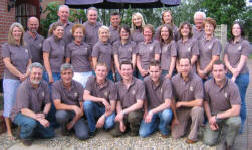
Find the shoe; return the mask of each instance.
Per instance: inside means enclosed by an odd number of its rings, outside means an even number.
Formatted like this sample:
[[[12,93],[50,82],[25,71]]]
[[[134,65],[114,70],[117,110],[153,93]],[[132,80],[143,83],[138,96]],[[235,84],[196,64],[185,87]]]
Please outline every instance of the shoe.
[[[67,129],[65,125],[62,125],[61,128],[61,132],[62,136],[69,136],[70,134],[70,133]]]
[[[138,136],[140,134],[137,132],[131,131],[130,134],[130,136]]]
[[[162,138],[168,138],[168,135],[165,135],[160,132]]]
[[[22,139],[21,142],[26,146],[31,146],[33,141],[32,139]]]
[[[187,144],[193,144],[197,142],[197,140],[195,141],[187,138],[186,141]]]

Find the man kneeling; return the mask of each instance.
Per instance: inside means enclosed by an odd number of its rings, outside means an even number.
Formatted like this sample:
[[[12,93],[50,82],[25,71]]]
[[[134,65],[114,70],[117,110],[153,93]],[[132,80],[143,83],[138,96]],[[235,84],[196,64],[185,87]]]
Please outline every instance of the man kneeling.
[[[163,137],[167,137],[169,132],[167,126],[171,121],[172,117],[172,111],[170,107],[171,103],[172,93],[172,87],[171,82],[169,79],[165,79],[161,78],[161,71],[162,73],[161,67],[159,62],[154,61],[150,63],[149,72],[150,76],[145,78],[144,80],[146,91],[147,99],[148,100],[144,102],[144,107],[145,111],[144,116],[144,120],[142,121],[139,133],[141,137],[146,137],[148,136],[158,129],[160,130],[161,134]]]
[[[61,73],[61,80],[56,81],[53,85],[52,88],[52,98],[57,111],[56,112],[56,120],[61,126],[61,130],[63,135],[68,135],[70,130],[73,128],[75,132],[76,137],[81,140],[83,140],[88,138],[88,128],[84,121],[83,117],[82,119],[83,114],[83,110],[82,106],[83,102],[83,88],[81,84],[79,82],[72,80],[73,76],[73,68],[71,64],[65,63],[66,64],[62,64],[60,69]]]
[[[216,61],[213,65],[213,69],[212,73],[214,78],[205,83],[205,97],[204,106],[207,117],[209,122],[206,127],[204,134],[203,142],[208,145],[214,145],[220,142],[218,146],[222,147],[219,149],[230,149],[234,142],[236,137],[239,132],[241,121],[239,114],[240,112],[240,107],[241,101],[238,88],[235,83],[234,83],[225,76],[226,72],[226,68],[224,64],[220,61]]]
[[[44,138],[50,138],[54,137],[54,129],[50,125],[49,121],[46,118],[51,106],[50,99],[50,94],[48,84],[44,81],[42,79],[43,70],[43,66],[39,63],[32,63],[29,68],[30,73],[28,78],[23,82],[21,84],[18,89],[16,102],[11,114],[11,117],[14,123],[19,126],[20,132],[18,136],[21,138],[24,145],[31,145],[34,136],[38,136]]]
[[[113,127],[114,126],[115,110],[116,100],[116,96],[117,96],[114,83],[110,80],[106,79],[108,72],[107,64],[98,62],[95,67],[95,71],[96,77],[92,76],[88,79],[84,92],[84,108],[85,114],[87,119],[90,132],[91,135],[94,135],[95,133],[96,128],[102,128],[109,129]],[[96,123],[96,119],[98,118],[97,122]]]

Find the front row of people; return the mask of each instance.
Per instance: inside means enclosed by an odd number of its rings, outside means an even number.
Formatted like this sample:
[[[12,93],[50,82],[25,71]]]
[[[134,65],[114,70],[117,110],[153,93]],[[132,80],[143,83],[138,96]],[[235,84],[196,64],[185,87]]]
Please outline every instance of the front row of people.
[[[214,62],[212,74],[213,78],[205,82],[204,86],[202,81],[192,70],[190,59],[186,58],[179,59],[180,72],[171,79],[165,79],[161,78],[162,71],[159,62],[155,61],[151,62],[149,69],[149,76],[142,81],[133,76],[133,63],[125,61],[120,64],[122,80],[116,83],[106,79],[108,73],[108,69],[105,63],[97,63],[95,70],[96,76],[90,76],[84,90],[81,84],[73,80],[73,69],[71,65],[67,63],[61,66],[61,80],[56,81],[52,86],[52,99],[57,111],[55,115],[57,121],[61,126],[62,134],[67,135],[73,130],[77,138],[82,140],[95,135],[97,128],[103,128],[108,131],[112,136],[116,137],[128,132],[133,136],[139,135],[146,138],[158,129],[163,137],[167,137],[170,133],[169,124],[172,137],[177,138],[184,136],[187,132],[189,124],[190,126],[189,133],[186,142],[191,144],[198,141],[198,131],[200,126],[203,126],[204,118],[204,109],[206,114],[208,122],[204,130],[203,142],[208,145],[214,145],[219,143],[227,149],[233,145],[235,138],[239,132],[241,121],[239,116],[241,100],[239,95],[239,91],[235,83],[226,77],[226,66],[219,60]],[[28,78],[18,87],[16,103],[11,114],[11,118],[15,124],[19,125],[20,131],[19,135],[25,145],[31,145],[34,136],[46,138],[50,138],[54,136],[54,131],[46,117],[51,107],[49,87],[46,82],[42,80],[43,66],[38,63],[32,63],[29,68],[30,73]],[[86,125],[84,118],[88,119]]]

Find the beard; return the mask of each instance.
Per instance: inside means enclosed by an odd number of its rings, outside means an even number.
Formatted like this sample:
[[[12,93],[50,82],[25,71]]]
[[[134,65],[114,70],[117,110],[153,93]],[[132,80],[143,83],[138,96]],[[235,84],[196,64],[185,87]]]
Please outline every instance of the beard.
[[[38,85],[41,81],[42,80],[30,80],[32,84]]]

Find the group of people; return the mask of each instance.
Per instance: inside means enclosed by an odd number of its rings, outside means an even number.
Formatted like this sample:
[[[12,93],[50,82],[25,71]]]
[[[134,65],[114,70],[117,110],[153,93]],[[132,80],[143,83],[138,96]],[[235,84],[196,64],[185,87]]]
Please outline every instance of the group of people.
[[[224,62],[220,61],[220,57],[222,49],[221,44],[214,34],[217,22],[212,18],[206,17],[205,12],[196,12],[194,16],[194,26],[187,22],[182,22],[178,29],[174,23],[171,11],[163,11],[162,16],[162,25],[155,30],[151,24],[145,24],[142,14],[138,12],[133,14],[131,28],[126,25],[120,25],[120,14],[115,12],[110,15],[110,27],[105,26],[97,21],[98,14],[96,8],[90,7],[87,11],[87,21],[82,24],[75,24],[68,21],[69,9],[67,5],[60,5],[58,12],[59,20],[50,25],[47,39],[37,33],[39,22],[37,18],[30,17],[27,23],[28,29],[25,33],[21,24],[13,23],[9,30],[8,43],[2,45],[2,55],[5,66],[3,85],[4,91],[4,114],[8,135],[13,138],[11,130],[11,121],[18,126],[18,133],[24,145],[30,145],[35,136],[50,138],[54,136],[54,128],[60,126],[63,135],[69,135],[73,130],[78,139],[83,140],[95,135],[98,127],[109,131],[112,136],[116,137],[128,132],[133,136],[147,137],[159,129],[161,136],[166,137],[171,133],[172,137],[177,138],[189,133],[186,142],[191,144],[198,141],[198,128],[205,125],[203,142],[208,145],[214,145],[218,143],[227,148],[231,147],[238,133],[242,132],[246,118],[246,105],[245,100],[246,92],[249,82],[249,71],[247,65],[247,61],[251,48],[248,41],[243,38],[244,34],[242,26],[239,22],[234,22],[231,28],[231,39],[227,44],[224,50]]]

